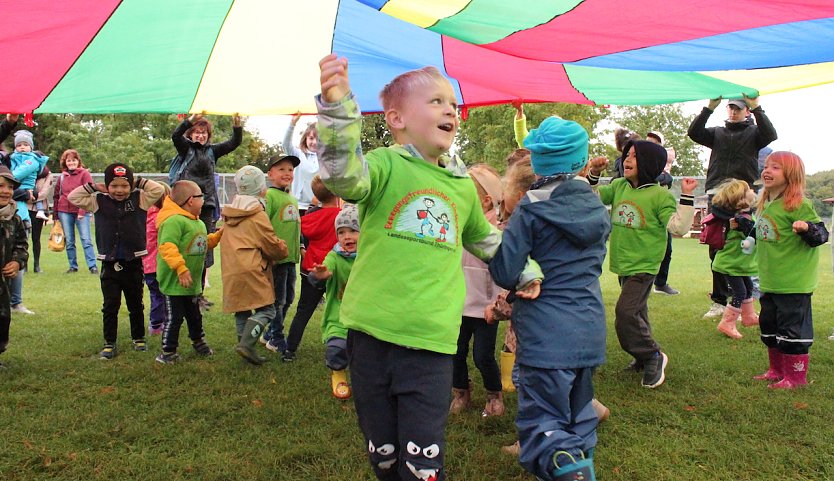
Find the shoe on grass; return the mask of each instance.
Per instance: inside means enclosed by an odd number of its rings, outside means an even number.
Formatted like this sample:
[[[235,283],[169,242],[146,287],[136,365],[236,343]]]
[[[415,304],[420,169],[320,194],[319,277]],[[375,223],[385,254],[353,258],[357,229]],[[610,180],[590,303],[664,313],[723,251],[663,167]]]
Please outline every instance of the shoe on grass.
[[[147,345],[145,339],[134,339],[133,342],[133,350],[136,351],[143,352],[148,350]]]
[[[16,305],[11,307],[11,312],[14,313],[20,313],[30,315],[36,314],[21,303],[20,303]]]
[[[287,349],[283,351],[282,356],[281,358],[283,362],[292,362],[296,360],[296,355],[295,351],[292,351]]]
[[[99,358],[103,360],[110,360],[114,358],[117,352],[116,345],[110,343],[106,343],[100,353]]]
[[[90,268],[89,269],[90,274],[94,275],[98,275],[99,273],[99,269],[95,266],[94,266]]]
[[[198,355],[205,356],[210,356],[214,354],[214,351],[210,347],[205,341],[204,339],[201,339],[192,343],[192,347]]]
[[[161,364],[174,364],[179,358],[179,354],[175,352],[166,352],[164,351],[158,355],[155,359],[155,361]]]
[[[652,389],[662,385],[665,380],[665,371],[668,361],[668,357],[664,352],[660,352],[655,357],[643,361],[644,365],[644,369],[643,378],[640,384],[644,387]]]
[[[73,268],[71,267],[64,273],[68,274],[77,273],[78,271],[78,269],[77,268]]]
[[[724,310],[724,306],[720,304],[713,302],[708,311],[704,314],[703,319],[707,319],[717,317],[723,316]]]
[[[832,334],[828,336],[828,340],[834,341],[834,332],[832,332]]]
[[[266,349],[276,353],[283,353],[286,349],[286,341],[282,339],[280,340],[270,339],[265,345]]]
[[[677,295],[681,292],[671,287],[668,283],[662,286],[655,285],[653,289],[654,294],[655,293],[669,295]]]

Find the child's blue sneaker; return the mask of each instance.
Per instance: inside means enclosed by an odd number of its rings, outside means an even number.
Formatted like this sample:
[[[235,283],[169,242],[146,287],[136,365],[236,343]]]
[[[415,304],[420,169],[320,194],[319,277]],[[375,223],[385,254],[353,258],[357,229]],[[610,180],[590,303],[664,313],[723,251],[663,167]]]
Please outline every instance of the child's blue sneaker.
[[[553,456],[553,461],[555,468],[552,474],[554,481],[596,481],[592,457],[585,458],[583,452],[581,459],[577,460],[569,453],[565,451],[557,451]]]
[[[100,353],[100,359],[106,360],[110,360],[114,358],[116,354],[116,344],[106,343]]]
[[[172,364],[176,362],[179,358],[179,354],[175,352],[166,352],[164,351],[156,357],[155,361],[162,364]]]

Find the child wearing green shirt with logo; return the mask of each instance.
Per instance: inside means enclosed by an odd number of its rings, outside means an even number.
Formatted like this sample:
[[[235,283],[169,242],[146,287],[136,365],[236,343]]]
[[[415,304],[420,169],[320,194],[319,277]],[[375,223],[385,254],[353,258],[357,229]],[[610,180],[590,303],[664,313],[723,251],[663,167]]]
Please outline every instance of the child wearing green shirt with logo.
[[[300,260],[300,217],[298,209],[298,201],[288,191],[293,181],[294,170],[300,163],[299,157],[291,156],[274,156],[270,158],[267,167],[267,176],[271,184],[266,195],[266,212],[277,237],[286,243],[288,252],[287,257],[275,264],[272,271],[273,275],[275,298],[275,315],[261,340],[268,350],[282,354],[282,359],[286,362],[294,361],[295,354],[287,350],[287,342],[285,338],[283,325],[286,314],[295,297],[296,267]]]
[[[775,389],[793,389],[807,384],[807,373],[809,362],[809,349],[813,342],[812,295],[818,283],[819,246],[828,241],[828,232],[810,201],[804,198],[805,178],[804,166],[799,156],[791,152],[779,151],[768,155],[761,178],[765,189],[757,205],[756,254],[759,270],[761,296],[760,300],[761,308],[759,319],[762,342],[767,346],[770,365],[768,371],[754,379],[774,381],[769,387]]]
[[[615,328],[621,347],[636,359],[628,366],[637,371],[644,370],[641,386],[654,389],[664,382],[668,358],[654,339],[649,322],[647,301],[666,249],[667,231],[680,236],[688,232],[694,216],[694,198],[692,194],[698,182],[690,178],[683,179],[678,207],[671,193],[655,181],[667,163],[667,152],[662,146],[648,141],[629,141],[623,149],[623,176],[597,189],[603,204],[611,205],[610,270],[619,276],[621,291],[616,307]],[[596,185],[608,162],[603,156],[592,160],[588,178],[591,185]]]
[[[334,225],[338,241],[320,264],[314,265],[307,278],[315,287],[326,287],[327,295],[322,322],[322,340],[326,346],[325,363],[332,370],[331,383],[333,395],[339,399],[348,399],[351,395],[346,372],[348,366],[347,345],[347,330],[340,320],[339,313],[345,288],[357,253],[357,246],[360,230],[358,212],[355,205],[346,204],[335,218]]]
[[[320,176],[330,191],[357,205],[362,230],[361,245],[342,302],[339,318],[348,330],[347,338],[354,402],[372,467],[378,479],[444,479],[445,432],[452,382],[452,356],[456,351],[465,292],[461,265],[463,247],[485,261],[494,255],[501,236],[483,214],[474,184],[467,176],[463,165],[446,155],[458,129],[457,102],[453,86],[433,66],[407,72],[393,79],[380,93],[385,119],[397,145],[376,149],[363,156],[361,149],[361,111],[350,91],[346,59],[331,54],[321,60],[321,96],[317,96]],[[533,285],[519,295],[537,296],[539,274],[520,278],[518,286]]]

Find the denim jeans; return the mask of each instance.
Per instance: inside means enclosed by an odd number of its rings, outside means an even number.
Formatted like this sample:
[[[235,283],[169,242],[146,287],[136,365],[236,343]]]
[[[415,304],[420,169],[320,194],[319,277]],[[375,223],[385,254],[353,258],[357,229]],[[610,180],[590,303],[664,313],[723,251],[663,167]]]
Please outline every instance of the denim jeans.
[[[23,284],[24,270],[21,269],[15,278],[7,280],[8,285],[10,293],[10,305],[15,306],[22,303],[22,294]]]
[[[296,272],[296,264],[291,262],[280,264],[273,266],[273,274],[275,298],[275,307],[276,311],[265,337],[268,340],[272,340],[272,344],[279,347],[279,351],[283,351],[287,347],[284,332],[284,321],[287,310],[294,300],[295,294]]]
[[[90,222],[91,214],[87,213],[80,220],[75,213],[59,212],[59,218],[64,231],[66,251],[70,269],[78,269],[75,240],[75,228],[77,227],[84,253],[87,266],[90,269],[96,266],[96,254],[92,243],[90,231]]]

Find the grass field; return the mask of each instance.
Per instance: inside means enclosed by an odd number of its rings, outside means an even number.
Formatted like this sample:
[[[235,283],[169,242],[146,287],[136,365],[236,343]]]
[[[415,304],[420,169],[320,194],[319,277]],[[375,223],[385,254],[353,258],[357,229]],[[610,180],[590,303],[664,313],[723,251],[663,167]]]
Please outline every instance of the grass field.
[[[152,361],[160,348],[159,336],[151,339],[149,353],[131,352],[126,311],[121,317],[118,357],[110,362],[96,358],[102,344],[99,279],[84,272],[66,276],[66,255],[43,250],[43,274],[25,276],[24,303],[37,314],[13,316],[9,351],[1,356],[7,368],[0,371],[0,476],[5,480],[372,480],[352,403],[332,399],[320,341],[319,313],[312,319],[295,363],[285,364],[270,352],[271,362],[260,368],[245,365],[234,352],[234,320],[217,305],[204,317],[207,339],[217,353],[209,359],[196,359],[186,341],[181,363],[165,367]],[[600,427],[595,469],[599,480],[834,480],[833,418],[834,410],[834,342],[826,340],[834,321],[830,246],[821,246],[820,285],[814,298],[815,344],[811,351],[810,387],[794,392],[769,392],[765,384],[750,379],[766,368],[766,352],[754,329],[741,328],[745,338],[734,342],[715,331],[716,322],[700,318],[709,306],[710,281],[706,248],[689,239],[676,239],[670,283],[683,292],[678,297],[651,295],[650,315],[656,337],[670,357],[666,383],[656,391],[639,387],[639,374],[622,372],[629,359],[620,349],[613,330],[613,306],[619,293],[614,275],[603,275],[603,289],[608,310],[608,362],[598,370],[595,380],[598,398],[612,409],[612,417]],[[449,480],[532,480],[512,458],[499,452],[499,446],[514,441],[515,393],[507,396],[508,415],[498,418],[479,417],[485,398],[479,374],[474,370],[476,408],[449,421],[447,467]],[[207,296],[217,302],[221,297],[219,268],[214,268]]]

